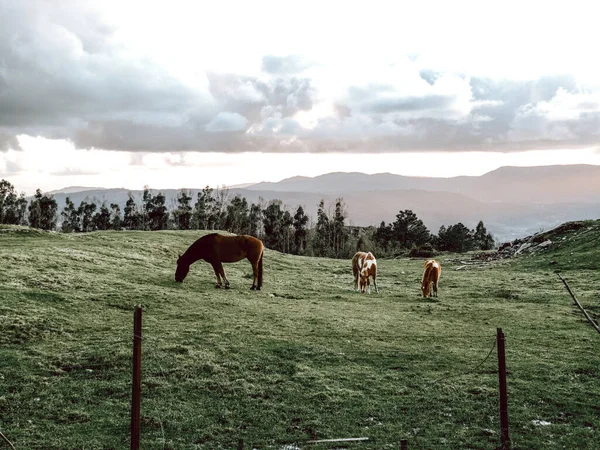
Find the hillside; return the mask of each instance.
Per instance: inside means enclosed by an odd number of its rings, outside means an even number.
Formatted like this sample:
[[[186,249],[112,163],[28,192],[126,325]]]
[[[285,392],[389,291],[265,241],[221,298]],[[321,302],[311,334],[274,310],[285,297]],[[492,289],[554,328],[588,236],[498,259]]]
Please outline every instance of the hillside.
[[[598,379],[600,339],[572,303],[548,261],[562,255],[560,268],[581,302],[597,314],[600,246],[590,244],[600,239],[597,220],[585,234],[582,229],[555,236],[556,245],[546,254],[534,254],[456,270],[466,255],[441,255],[442,274],[439,299],[423,299],[418,291],[423,261],[402,258],[378,261],[380,294],[368,296],[353,292],[350,261],[290,256],[267,250],[265,256],[265,286],[261,292],[250,292],[250,265],[246,262],[224,265],[233,289],[216,291],[211,267],[203,261],[193,265],[184,284],[173,281],[176,258],[203,232],[103,232],[65,235],[15,227],[0,228],[0,430],[19,448],[77,449],[125,448],[128,444],[133,306],[143,304],[142,448],[211,449],[234,448],[242,438],[248,448],[279,448],[317,438],[370,437],[361,449],[399,448],[399,439],[408,439],[409,448],[494,448],[499,445],[496,360],[493,345],[497,326],[503,329],[507,339],[510,432],[514,448],[595,448],[600,436]]]

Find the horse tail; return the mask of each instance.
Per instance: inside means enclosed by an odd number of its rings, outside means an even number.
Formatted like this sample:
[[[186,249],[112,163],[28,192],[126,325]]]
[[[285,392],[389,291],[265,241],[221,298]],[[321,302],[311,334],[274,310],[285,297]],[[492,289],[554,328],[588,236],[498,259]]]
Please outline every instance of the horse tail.
[[[258,278],[257,282],[258,286],[256,287],[260,288],[262,287],[263,279],[263,259],[264,249],[261,253],[258,263]]]

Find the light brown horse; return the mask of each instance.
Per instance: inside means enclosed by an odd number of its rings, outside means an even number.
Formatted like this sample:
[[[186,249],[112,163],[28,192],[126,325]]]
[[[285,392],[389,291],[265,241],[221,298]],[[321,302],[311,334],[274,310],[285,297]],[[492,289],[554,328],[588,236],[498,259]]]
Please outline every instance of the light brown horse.
[[[436,298],[438,295],[438,282],[440,275],[441,271],[441,267],[440,263],[435,260],[426,260],[424,267],[424,273],[423,273],[421,289],[422,291],[423,297],[432,297],[431,289],[433,285],[433,293]]]
[[[190,265],[201,259],[211,264],[214,270],[217,280],[216,288],[222,287],[221,276],[224,281],[226,290],[230,287],[230,281],[226,278],[222,263],[236,262],[246,258],[250,261],[254,275],[251,290],[261,290],[263,278],[263,255],[264,247],[262,241],[254,237],[246,235],[232,236],[226,236],[215,233],[211,233],[198,239],[178,258],[175,278],[176,282],[182,282],[188,274]]]
[[[372,277],[376,292],[378,293],[378,290],[376,281],[377,273],[377,264],[374,255],[370,252],[367,253],[363,252],[357,252],[352,259],[352,264],[354,279],[354,289],[358,291],[359,285],[359,277],[360,279],[360,290],[363,294],[366,292],[370,294],[370,277]]]

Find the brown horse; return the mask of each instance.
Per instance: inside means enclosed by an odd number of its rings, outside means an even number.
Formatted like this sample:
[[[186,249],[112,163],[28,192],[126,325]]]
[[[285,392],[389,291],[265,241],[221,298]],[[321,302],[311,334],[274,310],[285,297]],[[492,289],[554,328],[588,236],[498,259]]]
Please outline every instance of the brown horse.
[[[176,282],[182,282],[188,273],[190,265],[201,259],[211,264],[214,270],[217,280],[216,288],[222,287],[221,276],[224,281],[226,290],[231,286],[224,272],[222,263],[236,262],[246,258],[251,262],[254,277],[251,289],[261,290],[263,278],[263,253],[264,247],[262,241],[254,237],[246,235],[232,236],[226,236],[215,233],[211,233],[200,238],[196,241],[178,258],[175,278]]]
[[[357,252],[352,259],[352,264],[354,279],[354,287],[357,291],[359,287],[359,277],[360,279],[360,289],[361,293],[368,292],[370,295],[370,277],[372,277],[376,292],[378,293],[377,282],[376,284],[377,272],[377,264],[374,255],[370,252],[367,253],[363,252]]]
[[[437,297],[438,287],[438,282],[440,275],[441,271],[441,267],[440,263],[435,260],[428,260],[425,262],[421,288],[423,297],[432,297],[431,290],[433,285],[433,292],[435,297]]]

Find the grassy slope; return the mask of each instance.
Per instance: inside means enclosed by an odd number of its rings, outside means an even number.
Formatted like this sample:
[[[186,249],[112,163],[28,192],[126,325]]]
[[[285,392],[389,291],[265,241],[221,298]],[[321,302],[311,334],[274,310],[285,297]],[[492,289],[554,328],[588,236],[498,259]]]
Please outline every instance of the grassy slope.
[[[421,260],[379,260],[380,294],[367,296],[353,292],[350,261],[295,257],[267,250],[265,257],[265,285],[262,292],[249,292],[251,267],[246,261],[224,266],[233,289],[216,291],[211,267],[203,262],[195,264],[183,285],[173,282],[174,261],[202,232],[109,232],[75,235],[49,234],[15,228],[0,232],[0,429],[19,448],[91,449],[128,447],[133,305],[140,303],[144,308],[142,447],[148,449],[234,448],[239,438],[256,448],[280,448],[281,444],[314,438],[369,437],[373,441],[352,446],[358,448],[398,448],[400,439],[407,438],[411,448],[495,448],[499,442],[496,351],[477,369],[492,348],[497,327],[503,327],[507,341],[510,431],[515,448],[596,448],[600,438],[600,338],[572,303],[554,270],[558,266],[583,305],[599,314],[600,287],[598,230],[572,232],[562,247],[550,249],[545,254],[456,271],[455,254],[440,258],[443,266],[439,301],[420,298]],[[533,420],[549,421],[551,426],[534,425]]]

